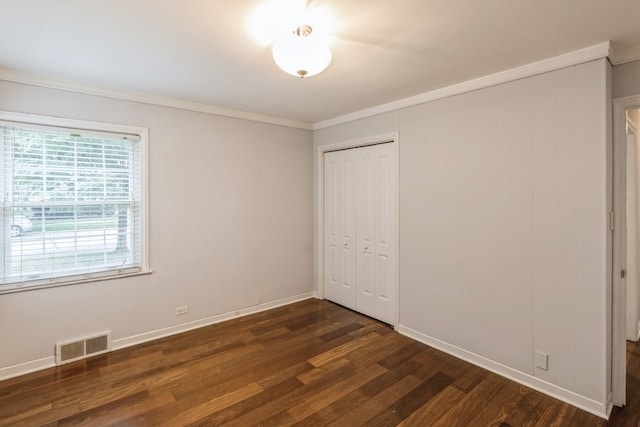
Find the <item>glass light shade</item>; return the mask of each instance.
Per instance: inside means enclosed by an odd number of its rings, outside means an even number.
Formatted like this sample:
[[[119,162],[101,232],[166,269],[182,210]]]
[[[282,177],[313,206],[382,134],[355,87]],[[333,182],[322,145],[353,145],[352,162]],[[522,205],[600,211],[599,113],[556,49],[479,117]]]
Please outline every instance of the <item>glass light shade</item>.
[[[312,76],[318,74],[323,71],[330,65],[332,58],[332,53],[328,46],[312,36],[299,36],[293,35],[275,43],[272,47],[272,52],[275,63],[283,70],[289,74],[302,78]]]

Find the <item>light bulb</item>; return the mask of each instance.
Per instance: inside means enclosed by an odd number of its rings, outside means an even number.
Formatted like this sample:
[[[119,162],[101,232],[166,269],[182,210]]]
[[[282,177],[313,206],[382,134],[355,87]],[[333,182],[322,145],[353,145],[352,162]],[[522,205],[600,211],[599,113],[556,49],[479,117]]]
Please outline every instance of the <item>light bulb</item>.
[[[331,51],[327,45],[317,38],[313,36],[311,27],[307,26],[301,26],[286,37],[282,38],[274,43],[272,48],[272,52],[274,60],[279,67],[287,73],[301,78],[308,77],[318,74],[326,69],[330,64],[332,59],[332,55]]]

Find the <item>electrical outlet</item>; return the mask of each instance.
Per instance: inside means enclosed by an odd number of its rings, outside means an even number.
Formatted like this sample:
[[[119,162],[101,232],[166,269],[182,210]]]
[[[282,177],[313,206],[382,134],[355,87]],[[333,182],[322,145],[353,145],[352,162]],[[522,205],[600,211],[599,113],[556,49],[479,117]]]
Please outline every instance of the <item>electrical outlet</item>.
[[[181,307],[177,307],[176,310],[176,316],[184,315],[188,313],[189,311],[189,310],[188,306],[183,306]]]

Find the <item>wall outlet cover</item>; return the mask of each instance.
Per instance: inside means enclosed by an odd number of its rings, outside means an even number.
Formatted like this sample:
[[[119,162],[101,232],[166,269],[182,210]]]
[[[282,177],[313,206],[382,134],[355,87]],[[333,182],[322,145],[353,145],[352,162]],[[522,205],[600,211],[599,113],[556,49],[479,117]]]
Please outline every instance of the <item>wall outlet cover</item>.
[[[536,351],[535,356],[535,364],[537,368],[547,371],[548,369],[548,354],[538,351]]]

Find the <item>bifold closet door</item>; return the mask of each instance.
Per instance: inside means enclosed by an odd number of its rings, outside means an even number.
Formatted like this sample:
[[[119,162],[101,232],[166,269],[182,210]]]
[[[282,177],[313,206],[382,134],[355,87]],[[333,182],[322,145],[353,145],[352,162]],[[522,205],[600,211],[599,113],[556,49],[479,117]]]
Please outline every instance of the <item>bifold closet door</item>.
[[[394,142],[325,154],[325,287],[327,299],[391,324],[396,324],[397,296],[397,259],[396,236],[397,218],[396,151]]]
[[[356,189],[355,185],[357,178],[356,166],[357,162],[353,150],[345,150],[325,153],[325,288],[326,298],[351,309],[356,309],[356,254],[355,250],[356,242]]]
[[[358,170],[356,216],[357,253],[356,258],[356,310],[373,317],[391,324],[396,324],[397,296],[396,213],[397,209],[396,194],[396,173],[395,144],[388,143],[358,149]]]

